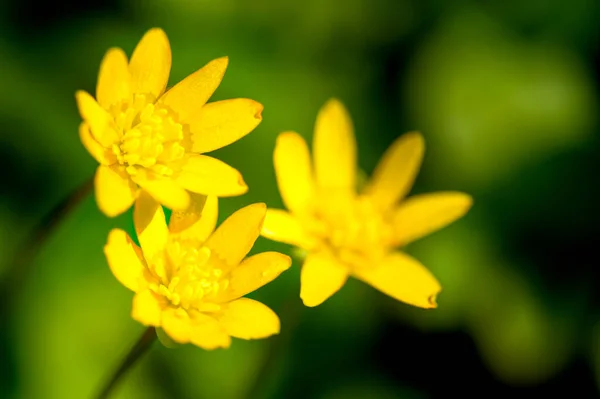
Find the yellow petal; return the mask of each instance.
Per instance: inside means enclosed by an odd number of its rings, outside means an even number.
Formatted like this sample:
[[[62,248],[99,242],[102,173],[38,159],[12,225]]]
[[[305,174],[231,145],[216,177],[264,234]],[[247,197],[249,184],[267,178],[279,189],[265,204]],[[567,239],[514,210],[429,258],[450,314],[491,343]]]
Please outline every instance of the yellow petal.
[[[168,307],[162,313],[162,319],[161,326],[166,334],[174,341],[180,344],[184,344],[190,342],[190,338],[192,329],[190,317],[188,316],[186,312],[181,309],[176,309]]]
[[[414,132],[403,135],[397,139],[387,150],[377,166],[371,179],[367,184],[364,193],[370,195],[374,202],[383,208],[386,209],[392,206],[400,200],[409,192],[418,173],[422,160],[424,152],[424,140],[420,133]]]
[[[205,245],[218,254],[219,257],[224,260],[229,267],[237,266],[251,249],[259,235],[266,212],[266,205],[263,203],[256,203],[242,208],[235,212],[224,221],[207,240]]]
[[[139,292],[141,287],[145,288],[143,277],[143,272],[145,267],[145,262],[141,250],[131,239],[124,230],[117,229],[112,229],[109,234],[107,243],[104,248],[104,252],[111,270],[113,274],[119,282],[129,289],[135,292]]]
[[[439,192],[437,193],[419,195],[411,197],[404,201],[400,205],[394,212],[393,218],[394,236],[393,246],[403,245],[436,231],[455,221],[465,215],[472,205],[472,197],[466,194],[458,192]]]
[[[193,239],[203,243],[215,229],[218,217],[218,198],[213,196],[205,197],[191,192],[192,201],[190,207],[187,211],[182,212],[174,211],[171,215],[169,223],[169,229],[172,235],[176,235],[181,239]]]
[[[199,194],[191,193],[190,196],[190,203],[187,209],[174,211],[172,213],[169,222],[169,231],[172,233],[179,233],[187,229],[200,219],[207,199],[207,197]]]
[[[110,165],[116,162],[116,157],[112,151],[104,147],[97,142],[92,135],[88,124],[84,122],[80,123],[79,131],[80,139],[82,143],[87,150],[94,158],[98,162],[103,165]]]
[[[348,221],[355,217],[356,211],[357,198],[356,194],[346,190],[320,190],[318,201],[315,205],[318,214],[325,215],[328,223],[332,223],[335,225],[346,225]]]
[[[323,253],[310,253],[307,257],[302,267],[301,274],[301,291],[300,296],[305,306],[312,307],[319,305],[338,291],[346,282],[348,275],[348,268],[342,264],[330,255]]]
[[[212,350],[218,348],[226,348],[230,346],[231,340],[230,336],[225,331],[223,327],[217,320],[209,316],[202,314],[197,314],[193,316],[193,323],[191,333],[191,343],[206,350]]]
[[[153,326],[157,327],[161,325],[161,317],[163,305],[154,293],[148,289],[135,294],[133,299],[132,314],[133,319],[147,326]]]
[[[300,213],[309,211],[314,194],[314,187],[313,175],[309,150],[306,141],[298,134],[294,132],[284,132],[278,136],[273,156],[277,182],[282,199],[287,209],[294,213]]]
[[[316,180],[319,186],[326,189],[355,190],[356,170],[356,146],[352,122],[346,109],[337,99],[331,99],[323,106],[318,115],[316,123],[313,144],[315,171]]]
[[[241,298],[228,304],[219,316],[219,321],[229,335],[237,338],[246,339],[254,339],[265,338],[280,332],[280,322],[278,316],[267,306],[257,301],[247,298]]]
[[[197,114],[210,98],[221,82],[228,64],[228,57],[223,57],[210,62],[203,67],[187,77],[172,88],[161,98],[161,102],[168,106],[177,113],[179,122],[184,123],[195,119],[195,114]]]
[[[185,211],[190,205],[190,201],[191,201],[189,193],[175,181],[169,178],[144,178],[138,175],[135,179],[136,183],[141,187],[156,200],[168,208],[174,210],[178,210]]]
[[[116,132],[112,127],[112,118],[96,101],[91,95],[84,91],[80,90],[76,92],[76,99],[79,111],[81,116],[90,127],[91,134],[99,144],[106,148],[111,148],[113,144],[117,142],[119,138]]]
[[[272,240],[285,243],[309,250],[315,245],[315,240],[307,233],[298,219],[291,214],[283,210],[275,209],[268,209],[263,226],[262,225],[261,235]]]
[[[103,213],[109,217],[114,217],[128,210],[135,200],[137,188],[131,180],[126,172],[117,166],[108,166],[100,165],[97,169],[95,176],[95,195],[98,206]]]
[[[220,160],[208,156],[193,154],[187,158],[177,178],[177,182],[186,189],[193,192],[206,195],[213,195],[219,197],[237,196],[246,193],[248,188],[241,175],[238,171]]]
[[[152,261],[155,254],[162,252],[164,249],[168,240],[169,232],[166,222],[164,212],[160,204],[153,199],[150,195],[142,191],[136,201],[134,211],[134,224],[136,233],[145,257],[148,261]]]
[[[125,101],[127,102],[131,100],[130,75],[127,57],[121,48],[111,48],[105,55],[101,64],[99,76],[96,89],[96,97],[99,103],[104,109],[109,110],[112,105],[117,105]]]
[[[252,131],[261,122],[263,105],[253,100],[241,98],[208,103],[190,115],[187,122],[190,126],[192,141],[192,152],[203,153],[212,151],[228,145],[240,139]]]
[[[131,77],[131,92],[134,94],[151,94],[154,101],[157,100],[164,91],[168,82],[171,65],[171,48],[167,37],[164,31],[158,28],[153,28],[146,33],[138,44],[134,51],[129,64],[129,70]]]
[[[272,281],[291,266],[291,257],[275,252],[264,252],[250,257],[242,261],[240,265],[232,270],[229,279],[229,285],[226,291],[221,294],[216,300],[216,302],[227,302],[241,297],[256,290],[266,284]]]
[[[414,259],[403,253],[398,252],[388,255],[380,264],[373,267],[367,267],[356,269],[354,275],[380,291],[396,299],[411,305],[423,308],[433,308],[437,307],[435,300],[436,296],[441,290],[441,286],[434,276],[424,266]]]

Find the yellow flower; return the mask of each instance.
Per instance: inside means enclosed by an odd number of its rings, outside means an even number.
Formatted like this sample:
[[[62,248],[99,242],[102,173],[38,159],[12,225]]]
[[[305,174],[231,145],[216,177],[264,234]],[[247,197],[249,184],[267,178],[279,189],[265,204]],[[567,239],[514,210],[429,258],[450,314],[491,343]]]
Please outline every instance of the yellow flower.
[[[424,150],[423,137],[417,133],[409,133],[396,140],[387,151],[377,167],[372,178],[360,193],[356,193],[356,144],[351,120],[343,105],[336,100],[331,100],[320,110],[316,123],[313,141],[314,173],[307,144],[301,136],[293,132],[284,132],[278,137],[274,154],[274,163],[278,185],[284,203],[289,211],[268,209],[261,235],[274,240],[294,245],[306,251],[307,255],[301,270],[301,298],[306,306],[318,306],[341,288],[350,275],[368,283],[382,292],[408,304],[424,308],[436,308],[435,298],[442,288],[434,276],[416,260],[401,252],[397,248],[443,227],[464,215],[472,204],[471,196],[462,193],[447,192],[419,195],[403,200],[410,189],[420,166]]]
[[[130,61],[121,49],[113,48],[107,52],[101,64],[95,98],[83,91],[77,91],[76,98],[79,110],[84,121],[80,126],[80,138],[91,155],[100,163],[95,176],[95,189],[98,206],[108,216],[116,216],[127,210],[133,203],[140,187],[166,207],[177,210],[185,210],[190,203],[190,193],[222,197],[241,195],[248,189],[239,172],[221,161],[202,154],[230,144],[252,131],[261,121],[262,105],[250,99],[235,99],[206,103],[223,79],[228,62],[226,56],[212,61],[165,92],[171,67],[171,49],[166,35],[161,29],[156,28],[148,31],[136,47]]]
[[[272,310],[260,302],[242,297],[276,278],[282,272],[290,267],[292,261],[288,256],[275,252],[264,252],[244,259],[258,237],[266,212],[265,204],[257,203],[238,210],[227,219],[214,231],[217,219],[217,197],[208,197],[200,219],[190,226],[182,229],[188,215],[184,213],[173,213],[168,227],[161,206],[145,192],[141,192],[134,209],[134,225],[141,247],[137,246],[123,230],[113,229],[110,233],[104,251],[113,274],[126,287],[135,292],[132,308],[132,318],[147,326],[161,327],[172,340],[178,343],[191,343],[206,349],[230,346],[230,336],[245,339],[263,338],[280,332],[279,318]]]

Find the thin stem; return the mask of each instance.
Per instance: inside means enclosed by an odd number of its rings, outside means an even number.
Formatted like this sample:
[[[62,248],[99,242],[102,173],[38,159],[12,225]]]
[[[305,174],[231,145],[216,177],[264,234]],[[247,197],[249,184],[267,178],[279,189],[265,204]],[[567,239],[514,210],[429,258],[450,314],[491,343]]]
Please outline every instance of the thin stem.
[[[263,392],[265,383],[276,370],[278,361],[288,347],[294,332],[300,320],[300,312],[303,307],[302,303],[298,297],[297,293],[293,293],[292,297],[288,298],[281,312],[282,315],[286,315],[286,319],[282,323],[283,327],[279,335],[273,337],[268,340],[267,354],[259,368],[252,383],[246,393],[245,397],[249,399],[255,399],[260,397]]]
[[[31,269],[32,264],[35,257],[44,244],[61,223],[93,189],[93,178],[90,178],[65,198],[50,211],[40,222],[34,229],[30,236],[27,237],[14,253],[13,259],[9,263],[8,269],[0,285],[0,294],[2,297],[2,307],[7,308],[11,306],[7,303],[13,299],[15,293],[19,292],[22,285]]]
[[[156,331],[154,327],[148,327],[140,338],[132,348],[119,367],[97,397],[99,399],[107,399],[111,391],[117,384],[120,380],[142,356],[151,346],[156,339]]]

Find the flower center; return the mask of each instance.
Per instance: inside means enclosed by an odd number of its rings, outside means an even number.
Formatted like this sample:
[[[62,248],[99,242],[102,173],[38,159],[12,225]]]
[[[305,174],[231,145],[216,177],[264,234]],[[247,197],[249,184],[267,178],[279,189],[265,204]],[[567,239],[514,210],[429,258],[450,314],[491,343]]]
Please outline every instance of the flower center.
[[[172,163],[182,158],[185,154],[183,126],[176,121],[169,109],[159,104],[152,103],[143,95],[136,95],[134,102],[112,108],[116,131],[120,139],[118,143],[113,144],[112,150],[120,164],[124,166],[130,175],[135,175],[142,168],[149,169],[160,175],[169,176],[173,174]]]
[[[366,197],[359,196],[352,201],[345,210],[343,205],[340,211],[333,214],[325,211],[318,216],[324,227],[319,235],[330,249],[343,261],[351,265],[363,265],[370,260],[380,259],[387,253],[393,232],[392,227],[386,220],[385,215]]]
[[[180,307],[186,310],[193,309],[205,312],[216,311],[220,309],[219,305],[211,303],[211,299],[228,287],[229,281],[224,275],[222,263],[218,257],[211,253],[210,249],[203,246],[199,248],[192,243],[179,241],[172,241],[167,246],[165,253],[159,255],[154,263],[152,262],[151,270],[159,282],[154,286],[150,287],[154,292],[166,298],[173,306]]]

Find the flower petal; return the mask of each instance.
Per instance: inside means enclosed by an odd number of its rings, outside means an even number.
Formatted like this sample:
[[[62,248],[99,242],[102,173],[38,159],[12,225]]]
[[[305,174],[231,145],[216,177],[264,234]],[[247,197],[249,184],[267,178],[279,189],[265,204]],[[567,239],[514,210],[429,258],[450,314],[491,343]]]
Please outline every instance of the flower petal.
[[[189,193],[175,181],[169,178],[148,178],[140,176],[136,176],[135,179],[136,183],[141,187],[157,201],[164,205],[169,209],[185,211],[190,205],[190,201],[191,201]]]
[[[134,201],[137,193],[137,188],[124,170],[116,166],[108,166],[100,165],[97,169],[95,176],[95,195],[98,206],[103,213],[109,217],[114,217],[121,214],[130,208]]]
[[[192,200],[189,209],[183,212],[175,211],[171,214],[169,225],[169,229],[172,235],[176,235],[181,239],[186,239],[188,238],[204,242],[215,229],[218,217],[218,201],[217,197],[213,196],[208,197],[193,193],[191,193]]]
[[[316,181],[320,187],[328,189],[339,189],[345,191],[355,191],[356,173],[356,145],[352,122],[346,109],[337,99],[331,99],[323,106],[318,114],[313,141],[314,161]]]
[[[300,213],[309,211],[314,195],[314,181],[309,150],[306,141],[298,134],[294,132],[284,132],[279,135],[277,139],[273,157],[278,187],[283,201],[288,210],[294,213]]]
[[[434,276],[421,263],[405,254],[398,251],[387,256],[380,264],[373,267],[369,267],[359,268],[354,271],[354,275],[380,291],[398,300],[417,307],[426,308],[433,308],[437,307],[435,300],[436,296],[441,290],[441,286]]]
[[[134,213],[134,227],[145,257],[148,261],[152,261],[154,255],[164,250],[168,239],[169,233],[165,218],[164,212],[160,204],[153,199],[148,193],[142,191],[135,202]]]
[[[472,197],[466,194],[458,192],[439,192],[437,193],[419,195],[411,197],[404,201],[394,212],[393,218],[394,238],[393,246],[404,245],[440,229],[460,218],[465,215],[472,205]]]
[[[230,347],[231,339],[219,322],[215,319],[209,316],[202,314],[197,314],[193,316],[193,324],[191,332],[191,343],[206,350],[212,350],[218,348],[225,348]]]
[[[228,304],[219,316],[219,321],[229,335],[237,338],[246,339],[254,339],[265,338],[280,332],[280,322],[278,316],[267,306],[257,301],[247,298],[241,298]]]
[[[275,252],[263,252],[244,259],[240,265],[232,270],[229,279],[229,284],[227,290],[216,299],[216,302],[227,302],[241,297],[256,290],[266,284],[272,281],[291,266],[291,257]]]
[[[172,213],[169,222],[169,229],[171,233],[179,233],[188,228],[200,219],[207,199],[207,197],[203,195],[192,193],[190,196],[190,203],[187,209],[174,211]]]
[[[393,144],[388,148],[377,166],[371,179],[365,188],[364,193],[368,195],[380,206],[384,209],[388,209],[404,197],[410,190],[417,175],[422,162],[424,151],[424,141],[422,135],[417,132],[412,132],[404,135],[395,140]]]
[[[161,317],[163,305],[153,292],[147,289],[136,294],[133,299],[132,312],[132,318],[146,326],[153,326],[157,327],[161,325]]]
[[[266,205],[263,203],[255,203],[240,209],[235,212],[224,221],[207,240],[205,245],[213,251],[217,253],[220,258],[224,260],[229,267],[233,267],[237,266],[251,249],[259,235],[266,212]]]
[[[318,306],[335,293],[345,284],[348,276],[348,271],[347,267],[328,254],[322,253],[310,253],[307,257],[302,267],[301,274],[301,291],[300,296],[305,306],[311,307]]]
[[[199,112],[220,84],[228,64],[228,57],[223,57],[210,62],[203,67],[187,77],[165,93],[160,101],[169,107],[178,114],[178,122],[185,123],[195,119],[195,114]]]
[[[129,70],[131,77],[131,92],[134,94],[151,94],[153,101],[157,100],[164,91],[168,82],[172,59],[170,45],[167,37],[164,31],[159,28],[153,28],[148,31],[139,42],[134,51],[129,64]]]
[[[193,154],[187,158],[186,162],[184,163],[176,180],[183,187],[190,191],[201,194],[208,195],[213,195],[219,197],[237,196],[246,193],[248,188],[241,175],[240,172],[218,159],[203,155]]]
[[[360,200],[355,193],[345,190],[319,190],[318,201],[315,202],[316,215],[324,215],[326,222],[324,223],[313,217],[305,220],[313,220],[313,225],[310,229],[318,228],[320,233],[328,234],[326,224],[341,225],[346,225],[348,221],[356,217],[357,204]]]
[[[87,150],[94,158],[97,162],[103,165],[110,165],[116,162],[116,158],[113,152],[99,144],[92,135],[89,126],[85,121],[80,124],[79,131],[80,139],[82,143]]]
[[[283,210],[275,209],[267,209],[265,220],[261,232],[262,236],[272,240],[292,245],[309,250],[314,247],[315,241],[305,230],[299,220],[291,214]]]
[[[100,71],[96,89],[96,97],[99,103],[104,109],[109,110],[112,105],[117,105],[124,101],[130,101],[131,97],[131,92],[130,83],[131,77],[129,71],[128,61],[126,56],[122,49],[115,48],[108,50],[103,59],[100,67]]]
[[[263,105],[251,99],[240,98],[208,103],[190,115],[187,121],[190,127],[192,142],[192,152],[203,153],[212,151],[228,145],[240,139],[252,131],[262,121],[262,115]]]
[[[99,144],[106,148],[111,148],[113,144],[117,142],[119,138],[116,132],[112,127],[112,119],[109,113],[101,107],[91,95],[84,91],[80,90],[76,92],[76,99],[79,111],[81,116],[90,127],[91,133]]]
[[[109,234],[107,243],[104,247],[104,252],[111,270],[116,279],[127,288],[135,292],[140,291],[141,287],[145,288],[143,282],[143,272],[146,266],[141,249],[134,243],[125,231],[118,229],[112,229]]]
[[[162,312],[162,317],[161,326],[166,334],[174,341],[180,344],[184,344],[190,342],[190,338],[192,329],[190,317],[188,315],[183,309],[176,309],[169,307]]]

